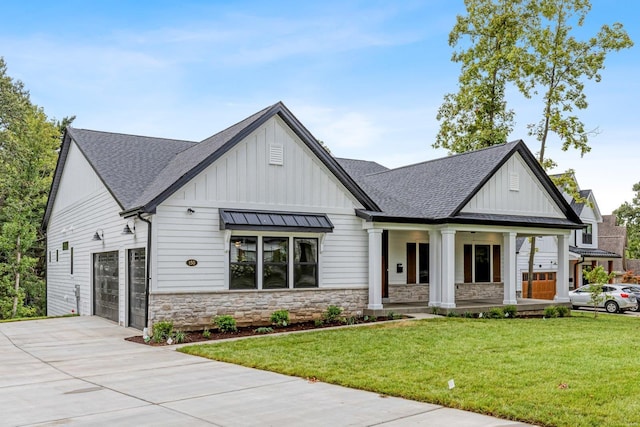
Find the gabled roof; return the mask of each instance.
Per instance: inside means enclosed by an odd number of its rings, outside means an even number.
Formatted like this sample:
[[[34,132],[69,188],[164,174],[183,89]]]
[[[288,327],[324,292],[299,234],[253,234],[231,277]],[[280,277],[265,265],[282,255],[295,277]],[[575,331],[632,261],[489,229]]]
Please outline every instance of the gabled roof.
[[[546,174],[524,143],[520,140],[483,149],[389,170],[354,176],[357,182],[374,200],[380,208],[379,212],[362,210],[357,213],[363,218],[373,221],[440,223],[446,222],[469,223],[485,223],[554,226],[575,228],[581,221]],[[562,219],[501,215],[487,215],[460,213],[468,202],[493,175],[514,153],[519,153],[567,219]]]
[[[578,202],[574,199],[576,198],[572,198],[571,202],[571,206],[575,213],[579,216],[580,216],[586,203]],[[591,195],[592,197],[592,191],[590,190],[580,190],[579,193],[579,197],[583,199],[587,199],[587,201]]]
[[[377,210],[377,205],[356,183],[287,108],[281,101],[256,113],[228,128],[200,142],[183,141],[68,128],[65,134],[51,189],[43,223],[46,228],[71,142],[75,142],[95,171],[122,209],[121,215],[128,216],[140,212],[153,213],[158,205],[269,119],[277,114],[366,209]]]
[[[71,142],[74,141],[79,149],[122,209],[133,204],[139,195],[155,178],[160,171],[167,166],[177,153],[194,146],[196,142],[87,130],[68,127],[64,136],[42,224],[46,227],[60,183],[64,166],[69,152]]]

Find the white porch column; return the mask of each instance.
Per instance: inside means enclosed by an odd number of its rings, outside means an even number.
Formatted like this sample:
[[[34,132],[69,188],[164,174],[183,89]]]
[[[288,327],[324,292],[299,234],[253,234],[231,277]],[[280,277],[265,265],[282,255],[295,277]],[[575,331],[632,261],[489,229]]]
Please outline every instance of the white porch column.
[[[568,294],[569,288],[569,282],[568,280],[569,276],[568,272],[569,266],[569,235],[557,235],[558,259],[558,265],[556,281],[556,294],[553,301],[562,302],[570,302]]]
[[[441,284],[442,290],[441,307],[446,308],[455,308],[455,238],[456,230],[442,230],[441,233],[442,246],[441,255]]]
[[[429,231],[429,243],[430,247],[429,260],[429,301],[428,306],[433,307],[438,307],[441,305],[442,297],[441,260],[442,258],[441,253],[442,241],[440,231],[436,230]]]
[[[503,232],[504,272],[503,280],[504,284],[504,295],[503,304],[513,305],[517,304],[516,293],[516,233],[512,232]]]
[[[370,228],[368,229],[369,245],[369,300],[368,309],[383,309],[382,300],[382,229]]]

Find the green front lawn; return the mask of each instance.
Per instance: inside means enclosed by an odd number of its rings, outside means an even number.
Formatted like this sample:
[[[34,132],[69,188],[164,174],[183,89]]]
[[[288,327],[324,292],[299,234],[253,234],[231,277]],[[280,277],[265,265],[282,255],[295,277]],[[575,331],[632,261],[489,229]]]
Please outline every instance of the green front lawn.
[[[301,377],[314,377],[321,381],[396,396],[542,425],[565,426],[640,426],[640,318],[601,315],[595,320],[591,314],[575,314],[569,318],[547,319],[514,319],[492,320],[448,318],[398,322],[362,327],[257,338],[185,347],[179,351],[209,358]],[[447,382],[454,378],[455,388],[449,389]]]

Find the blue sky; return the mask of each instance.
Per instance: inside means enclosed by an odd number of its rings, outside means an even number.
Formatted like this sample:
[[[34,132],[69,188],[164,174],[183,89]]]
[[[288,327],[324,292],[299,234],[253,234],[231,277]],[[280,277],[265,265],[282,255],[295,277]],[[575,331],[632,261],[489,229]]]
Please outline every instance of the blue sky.
[[[460,65],[451,62],[448,36],[457,14],[465,12],[462,0],[386,1],[160,1],[60,1],[7,2],[3,7],[3,24],[0,28],[0,55],[7,61],[9,75],[23,81],[37,104],[51,117],[77,116],[74,127],[199,141],[277,101],[283,101],[316,137],[326,142],[335,156],[375,160],[390,168],[444,156],[447,152],[431,148],[439,123],[434,117],[445,93],[456,91]],[[609,56],[601,83],[587,82],[586,90],[589,108],[579,114],[589,129],[598,129],[599,133],[589,141],[593,150],[581,159],[577,151],[560,152],[558,139],[551,138],[551,156],[560,164],[556,172],[574,168],[581,188],[594,190],[601,212],[606,215],[633,196],[631,186],[640,180],[640,129],[638,107],[640,96],[640,3],[633,0],[592,0],[592,10],[582,31],[593,35],[601,25],[622,22],[637,46]],[[539,143],[527,135],[526,124],[539,121],[541,106],[512,93],[508,102],[516,112],[517,125],[510,139],[523,139],[535,153]]]

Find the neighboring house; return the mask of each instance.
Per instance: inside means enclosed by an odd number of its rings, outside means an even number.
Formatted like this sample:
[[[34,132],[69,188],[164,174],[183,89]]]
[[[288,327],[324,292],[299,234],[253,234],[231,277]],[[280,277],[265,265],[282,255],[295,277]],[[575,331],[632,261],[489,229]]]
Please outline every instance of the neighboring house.
[[[604,250],[613,253],[619,254],[622,256],[612,260],[612,270],[620,275],[628,269],[626,265],[627,261],[626,256],[626,242],[627,236],[626,231],[626,227],[617,225],[617,218],[615,214],[602,216],[602,223],[598,224],[598,228],[597,232],[598,238],[598,246]],[[601,263],[605,268],[609,268],[608,259],[606,263]]]
[[[584,224],[583,228],[572,231],[570,236],[569,257],[569,284],[571,289],[584,285],[583,272],[584,268],[596,266],[599,262],[609,272],[614,271],[614,261],[620,260],[621,256],[614,252],[601,248],[599,238],[599,228],[603,220],[592,190],[578,190],[581,198],[586,199],[589,203],[579,203],[569,194],[563,193],[565,198]],[[553,236],[538,236],[536,240],[536,252],[534,258],[532,292],[532,298],[549,299],[553,298],[559,264],[557,239]],[[529,239],[521,238],[517,241],[518,255],[518,288],[523,297],[527,296],[529,265],[530,243]]]
[[[390,170],[374,162],[333,158],[282,103],[277,103],[198,143],[68,128],[65,134],[43,222],[47,235],[47,296],[49,316],[79,311],[83,315],[95,314],[138,329],[162,319],[172,319],[178,327],[207,326],[213,315],[231,314],[241,323],[266,322],[275,309],[288,309],[296,320],[316,318],[331,304],[342,306],[348,316],[382,308],[390,302],[411,301],[445,309],[456,307],[457,299],[497,298],[505,304],[517,304],[516,238],[527,236],[554,236],[560,249],[555,300],[568,303],[569,251],[571,231],[583,227],[582,222],[521,141]]]

